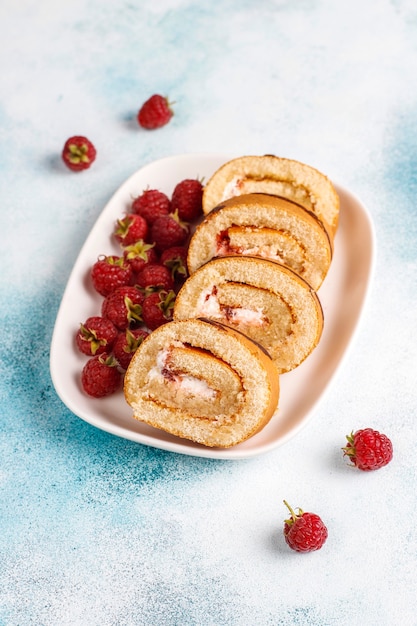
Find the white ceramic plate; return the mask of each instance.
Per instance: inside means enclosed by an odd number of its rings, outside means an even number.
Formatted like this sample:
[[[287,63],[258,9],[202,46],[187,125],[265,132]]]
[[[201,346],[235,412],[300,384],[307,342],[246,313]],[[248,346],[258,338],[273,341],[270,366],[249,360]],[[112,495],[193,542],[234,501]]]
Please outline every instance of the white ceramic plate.
[[[325,318],[324,330],[319,345],[300,367],[281,376],[281,392],[278,410],[267,426],[252,438],[230,449],[211,449],[170,435],[134,420],[122,392],[104,399],[91,399],[83,393],[80,384],[80,374],[86,359],[75,347],[74,336],[80,324],[89,316],[99,314],[102,298],[93,291],[88,279],[90,268],[100,254],[119,254],[120,250],[111,238],[115,221],[129,208],[132,199],[148,187],[157,188],[170,195],[176,183],[185,178],[204,177],[206,181],[216,169],[232,157],[222,154],[190,154],[161,159],[142,168],[128,179],[117,191],[99,216],[80,253],[68,281],[57,317],[52,340],[50,356],[51,375],[57,393],[68,408],[78,416],[96,427],[113,434],[146,445],[188,455],[221,459],[239,459],[258,455],[279,446],[295,435],[313,414],[341,363],[354,336],[365,302],[373,270],[375,239],[371,220],[365,208],[355,196],[339,185],[335,185],[341,199],[340,224],[335,240],[335,253],[330,270],[319,292]]]

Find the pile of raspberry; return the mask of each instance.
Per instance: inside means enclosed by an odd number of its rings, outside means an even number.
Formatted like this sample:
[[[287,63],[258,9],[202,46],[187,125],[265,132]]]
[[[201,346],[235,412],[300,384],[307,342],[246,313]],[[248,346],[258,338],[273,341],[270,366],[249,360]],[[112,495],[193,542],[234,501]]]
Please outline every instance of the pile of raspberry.
[[[202,203],[203,185],[199,179],[184,179],[176,185],[171,198],[158,189],[147,189],[132,201],[129,212],[116,221],[112,235],[120,246],[120,255],[100,255],[91,268],[90,279],[94,290],[103,297],[100,314],[90,317],[81,324],[76,334],[76,345],[80,352],[90,357],[82,369],[81,380],[83,389],[89,396],[98,398],[110,395],[120,388],[127,368],[136,350],[147,335],[161,325],[172,320],[173,309],[177,293],[188,276],[186,260],[191,227],[202,215]]]

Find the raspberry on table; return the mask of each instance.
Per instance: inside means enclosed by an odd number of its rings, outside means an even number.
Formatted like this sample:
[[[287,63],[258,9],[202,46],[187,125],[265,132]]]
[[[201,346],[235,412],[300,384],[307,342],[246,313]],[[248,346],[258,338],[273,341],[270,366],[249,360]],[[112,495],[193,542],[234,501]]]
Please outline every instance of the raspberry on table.
[[[343,448],[344,456],[348,456],[354,466],[363,471],[370,471],[378,469],[388,464],[393,459],[393,446],[391,440],[385,435],[377,431],[370,428],[365,428],[352,433],[346,436],[348,444]]]
[[[156,218],[162,215],[168,215],[171,211],[171,202],[167,195],[156,189],[147,189],[140,195],[133,200],[131,207],[131,211],[140,215],[145,218],[150,226]]]
[[[291,513],[291,517],[284,522],[284,534],[285,540],[290,548],[298,552],[309,552],[317,550],[321,548],[327,539],[328,535],[328,531],[320,517],[316,514],[304,511],[299,508],[297,514],[284,499],[284,503]]]
[[[148,130],[157,129],[167,124],[171,119],[173,115],[173,111],[167,98],[158,94],[155,94],[144,102],[139,111],[137,117],[138,122],[141,127]]]
[[[62,158],[66,166],[73,171],[81,171],[89,168],[96,158],[96,149],[90,140],[83,136],[73,136],[66,140],[62,153]]]
[[[134,354],[145,338],[148,336],[149,332],[141,327],[137,329],[128,329],[124,332],[120,332],[113,346],[113,354],[117,360],[120,366],[123,370],[127,370],[129,364]]]
[[[173,210],[177,210],[180,219],[190,222],[199,217],[203,214],[202,206],[203,186],[200,180],[196,179],[185,179],[177,184],[173,192],[171,200],[172,208]]]
[[[144,323],[151,331],[172,320],[173,316],[173,310],[176,296],[175,291],[171,290],[169,291],[156,291],[146,296],[143,302],[142,309],[142,314]]]
[[[184,245],[187,240],[190,231],[189,224],[181,220],[178,215],[178,210],[168,215],[159,217],[152,223],[150,237],[155,244],[157,251],[161,252],[166,249],[171,247]]]
[[[111,255],[106,256],[102,255],[93,265],[90,272],[93,286],[96,291],[101,295],[105,297],[111,293],[115,288],[131,284],[133,276],[133,270],[131,265],[125,260],[123,256]]]
[[[144,299],[144,295],[140,290],[133,286],[120,287],[111,292],[103,301],[102,306],[102,316],[110,320],[120,330],[124,330],[129,327],[136,325],[142,321],[142,306]]]
[[[112,322],[105,318],[98,316],[91,316],[81,325],[76,334],[76,344],[80,352],[89,356],[95,356],[110,351],[118,336],[118,331]]]
[[[144,290],[159,290],[163,289],[167,291],[171,290],[174,285],[174,281],[171,272],[166,266],[159,264],[147,264],[138,274],[136,278],[136,285]]]
[[[114,235],[118,242],[123,246],[131,245],[140,240],[144,240],[148,237],[149,228],[148,224],[144,217],[135,213],[127,214],[124,218],[117,220],[114,231]]]
[[[88,360],[83,368],[81,376],[81,383],[84,391],[93,398],[101,398],[112,394],[120,388],[122,380],[122,374],[118,368],[118,363],[114,356],[106,353],[95,356]]]

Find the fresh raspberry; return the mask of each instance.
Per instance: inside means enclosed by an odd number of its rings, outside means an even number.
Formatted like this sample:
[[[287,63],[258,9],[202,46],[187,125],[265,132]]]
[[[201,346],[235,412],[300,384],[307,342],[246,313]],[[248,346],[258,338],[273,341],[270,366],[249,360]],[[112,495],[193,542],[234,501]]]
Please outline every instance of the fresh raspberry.
[[[140,240],[133,244],[125,247],[123,252],[125,260],[130,264],[134,273],[137,274],[147,265],[151,263],[158,263],[158,257],[153,244],[149,244],[141,240]]]
[[[172,208],[174,210],[178,210],[178,214],[181,219],[190,222],[203,214],[202,207],[203,185],[198,179],[185,179],[177,184],[173,192],[171,200]]]
[[[174,282],[170,270],[165,266],[158,264],[147,264],[136,277],[136,285],[144,290],[159,290],[163,289],[168,291],[172,289],[174,285]]]
[[[132,266],[121,256],[112,255],[106,256],[103,255],[95,262],[91,269],[91,277],[94,288],[99,294],[105,297],[118,287],[131,284],[133,273]]]
[[[66,166],[73,171],[81,171],[89,168],[96,158],[96,150],[94,146],[86,137],[80,136],[73,136],[66,141],[62,152],[62,158]]]
[[[160,263],[169,269],[174,280],[184,280],[188,277],[187,262],[187,246],[176,246],[167,249],[162,252],[160,259]]]
[[[139,328],[141,329],[128,329],[124,332],[120,332],[113,346],[113,353],[119,364],[122,369],[127,370],[129,364],[134,354],[143,341],[149,334],[145,329]]]
[[[159,128],[167,124],[173,116],[173,111],[167,98],[163,96],[155,94],[148,99],[141,107],[138,113],[137,117],[139,125],[144,128],[150,130]]]
[[[377,431],[370,428],[366,428],[353,432],[346,437],[348,442],[346,447],[342,448],[344,455],[349,457],[353,464],[359,469],[365,471],[369,471],[378,469],[388,464],[393,459],[393,448],[391,440],[385,435]]]
[[[134,213],[126,215],[123,219],[118,219],[114,231],[114,236],[122,246],[126,246],[131,245],[140,240],[144,240],[147,238],[149,229],[147,221],[140,215]]]
[[[80,328],[76,334],[76,344],[80,352],[89,356],[93,356],[110,351],[117,338],[118,332],[113,323],[108,319],[98,316],[92,316],[87,319],[84,324],[80,324]]]
[[[284,534],[287,544],[294,550],[300,552],[308,552],[317,550],[321,548],[325,542],[328,536],[328,532],[326,527],[320,517],[313,513],[305,512],[299,508],[297,515],[284,499],[284,503],[291,513],[291,517],[285,520],[284,527]]]
[[[103,302],[101,311],[103,316],[111,321],[120,330],[124,330],[128,327],[137,324],[142,321],[142,304],[145,296],[136,288],[132,286],[118,287],[106,297]]]
[[[179,219],[178,211],[176,211],[166,216],[161,216],[156,219],[152,225],[150,237],[155,244],[157,251],[160,252],[171,247],[184,245],[189,235],[189,224]]]
[[[146,296],[143,302],[142,311],[143,321],[150,330],[154,330],[160,326],[172,320],[172,314],[176,296],[174,291],[170,290],[171,291],[160,291],[154,292]]]
[[[134,199],[131,206],[131,211],[144,217],[149,224],[152,224],[155,219],[161,215],[166,215],[171,212],[171,202],[167,195],[160,191],[155,189],[147,189],[139,196]]]
[[[103,354],[95,356],[88,360],[82,371],[81,380],[83,389],[90,397],[99,398],[113,394],[121,385],[122,375],[118,368],[118,363],[113,356],[103,352]]]

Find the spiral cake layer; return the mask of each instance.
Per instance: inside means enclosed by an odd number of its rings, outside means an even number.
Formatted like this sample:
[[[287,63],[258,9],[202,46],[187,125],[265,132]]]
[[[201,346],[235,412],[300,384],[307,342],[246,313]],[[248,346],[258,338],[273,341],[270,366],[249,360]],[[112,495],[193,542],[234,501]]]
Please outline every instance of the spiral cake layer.
[[[175,435],[212,447],[229,447],[247,439],[267,423],[277,408],[279,395],[278,372],[269,355],[257,344],[234,329],[202,319],[169,322],[151,333],[137,350],[126,373],[124,388],[126,400],[132,408],[136,419]]]

